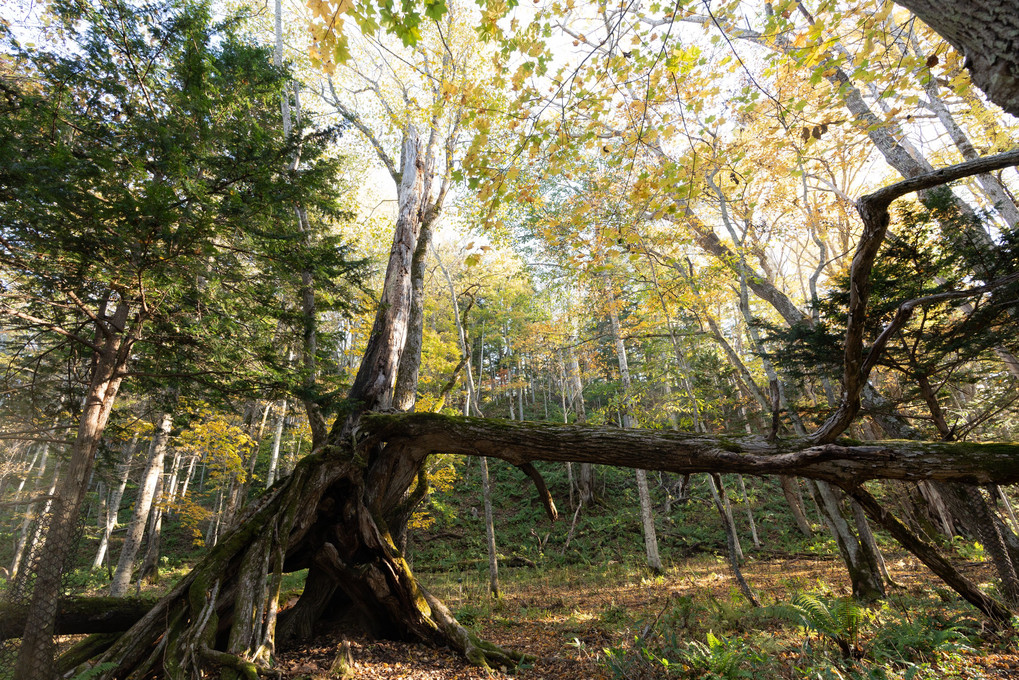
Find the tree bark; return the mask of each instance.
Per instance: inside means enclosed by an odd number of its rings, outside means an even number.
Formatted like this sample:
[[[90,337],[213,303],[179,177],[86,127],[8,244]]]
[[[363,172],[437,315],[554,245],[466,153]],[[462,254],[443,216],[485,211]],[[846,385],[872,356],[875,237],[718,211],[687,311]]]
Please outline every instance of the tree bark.
[[[421,447],[431,453],[452,453],[499,458],[515,465],[538,460],[565,462],[587,462],[634,468],[649,468],[682,474],[703,472],[738,473],[760,476],[789,474],[826,481],[841,486],[856,484],[875,479],[959,481],[982,484],[1019,482],[1019,443],[997,443],[886,441],[815,444],[810,437],[779,438],[773,441],[761,436],[712,435],[656,430],[627,430],[618,428],[444,416],[437,414],[395,414],[369,413],[362,420],[361,434],[376,439]]]
[[[799,483],[797,479],[787,476],[781,476],[780,481],[781,487],[787,503],[791,510],[797,527],[802,534],[809,537],[813,534],[812,528],[807,520],[798,490]]]
[[[93,356],[89,387],[83,405],[76,438],[72,447],[69,464],[59,483],[43,546],[45,557],[38,563],[29,612],[14,674],[24,680],[52,680],[54,673],[54,650],[53,635],[61,577],[65,560],[68,555],[100,439],[110,416],[135,336],[124,334],[130,307],[125,301],[116,304],[112,315],[108,316],[104,305],[96,321],[96,335],[101,347]],[[140,320],[136,320],[136,331],[140,330]]]
[[[393,404],[393,389],[401,356],[405,345],[410,317],[412,288],[411,279],[411,266],[420,224],[420,197],[423,191],[424,160],[421,156],[417,132],[412,125],[406,129],[401,158],[401,179],[398,191],[399,206],[394,238],[382,293],[366,349],[350,392],[350,398],[363,404],[357,411],[390,408]]]
[[[157,583],[159,578],[159,556],[161,549],[161,530],[167,491],[166,474],[162,472],[158,478],[150,509],[150,514],[148,520],[146,549],[138,572],[137,585],[139,591],[143,580],[152,583]]]

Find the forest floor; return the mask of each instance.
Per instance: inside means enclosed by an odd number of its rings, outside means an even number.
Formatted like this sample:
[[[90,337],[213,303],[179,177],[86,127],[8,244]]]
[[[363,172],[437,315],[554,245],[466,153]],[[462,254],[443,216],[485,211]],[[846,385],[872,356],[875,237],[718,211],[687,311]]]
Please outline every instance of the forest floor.
[[[501,569],[502,596],[497,602],[488,597],[487,571],[419,573],[422,583],[442,598],[463,623],[489,641],[537,658],[519,669],[497,669],[493,675],[501,678],[506,670],[522,680],[587,680],[605,678],[888,678],[986,679],[1019,677],[1019,660],[1014,637],[988,631],[973,612],[942,588],[938,581],[908,555],[888,554],[888,567],[897,585],[884,605],[865,612],[859,647],[866,649],[884,617],[896,623],[895,634],[902,636],[902,621],[913,622],[915,613],[942,610],[945,630],[966,630],[965,643],[949,644],[935,631],[920,635],[937,649],[902,659],[866,654],[871,660],[845,660],[819,637],[814,641],[799,627],[753,618],[724,560],[713,555],[688,559],[659,577],[616,562],[598,565]],[[357,679],[474,680],[491,677],[483,669],[470,666],[449,650],[389,641],[349,638]],[[809,556],[764,558],[757,554],[743,571],[764,606],[789,602],[797,593],[810,592],[833,601],[848,594],[846,573],[837,558]],[[280,668],[286,679],[325,678],[343,640],[342,632],[325,628],[313,643],[279,651]],[[672,651],[683,650],[685,662],[668,667],[635,650],[634,645],[660,652],[667,637]],[[973,562],[963,565],[968,575],[980,583],[991,579],[987,563]],[[741,647],[729,653],[725,636]]]

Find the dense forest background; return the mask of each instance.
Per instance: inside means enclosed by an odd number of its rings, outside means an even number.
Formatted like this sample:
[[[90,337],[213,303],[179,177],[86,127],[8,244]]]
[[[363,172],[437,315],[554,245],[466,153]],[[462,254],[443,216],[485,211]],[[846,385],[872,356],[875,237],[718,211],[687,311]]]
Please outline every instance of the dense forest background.
[[[4,610],[0,664],[12,676],[253,677],[281,662],[276,643],[312,640],[339,609],[359,611],[350,634],[445,644],[475,664],[510,667],[529,649],[516,638],[497,648],[499,622],[538,606],[554,617],[584,581],[634,581],[657,589],[650,612],[600,604],[598,643],[569,647],[588,673],[650,677],[933,677],[940,662],[969,678],[992,667],[948,660],[962,648],[989,656],[1012,648],[1011,617],[1019,605],[1019,525],[1012,507],[1019,408],[1019,241],[1014,119],[972,86],[964,55],[903,7],[879,0],[854,2],[504,3],[217,3],[54,0],[4,4],[0,33],[0,569]],[[818,584],[761,577],[757,564],[783,555],[832,564]],[[717,558],[731,597],[694,583],[670,595],[681,575]],[[916,180],[870,212],[864,200],[901,180]],[[332,671],[349,672],[350,641],[344,637]],[[770,648],[746,630],[768,630],[787,647]],[[411,567],[451,606],[417,590]],[[93,634],[72,650],[53,634]],[[935,169],[980,162],[945,180]],[[70,612],[83,594],[101,598]]]

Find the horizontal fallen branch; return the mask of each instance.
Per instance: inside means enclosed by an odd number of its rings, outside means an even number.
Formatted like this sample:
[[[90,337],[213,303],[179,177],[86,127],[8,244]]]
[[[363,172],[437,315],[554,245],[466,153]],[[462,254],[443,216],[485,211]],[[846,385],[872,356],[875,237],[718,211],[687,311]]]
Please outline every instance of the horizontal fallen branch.
[[[108,633],[116,633],[126,631],[152,609],[157,600],[136,598],[93,597],[85,598],[63,599],[59,601],[55,633],[61,635]],[[0,608],[0,641],[15,638],[21,638],[29,605],[2,604]]]
[[[924,442],[899,440],[862,443],[848,440],[819,445],[805,437],[767,441],[764,437],[709,435],[658,430],[626,429],[448,416],[424,413],[386,414],[372,413],[363,418],[360,432],[372,440],[409,448],[416,455],[447,453],[494,457],[518,465],[537,460],[592,463],[679,473],[713,472],[758,475],[791,475],[827,481],[847,488],[875,479],[955,481],[974,484],[1019,482],[1019,443]]]

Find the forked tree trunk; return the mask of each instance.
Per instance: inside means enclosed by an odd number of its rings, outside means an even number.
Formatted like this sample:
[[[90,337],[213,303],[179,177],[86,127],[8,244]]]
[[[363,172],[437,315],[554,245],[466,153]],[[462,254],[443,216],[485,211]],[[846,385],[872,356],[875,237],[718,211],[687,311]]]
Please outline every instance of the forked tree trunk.
[[[445,607],[418,586],[388,527],[403,521],[405,495],[417,477],[426,453],[400,446],[380,447],[370,444],[355,450],[342,443],[340,428],[330,436],[330,445],[302,460],[287,479],[249,509],[246,518],[218,544],[172,592],[102,657],[118,665],[103,677],[155,674],[184,678],[196,668],[217,668],[248,673],[254,662],[266,660],[265,634],[269,619],[260,601],[277,598],[279,578],[270,578],[270,592],[261,587],[265,565],[271,575],[310,567],[329,588],[307,586],[320,598],[325,594],[330,613],[353,622],[370,635],[447,645],[479,664],[513,666],[521,657],[482,642],[458,625]]]

